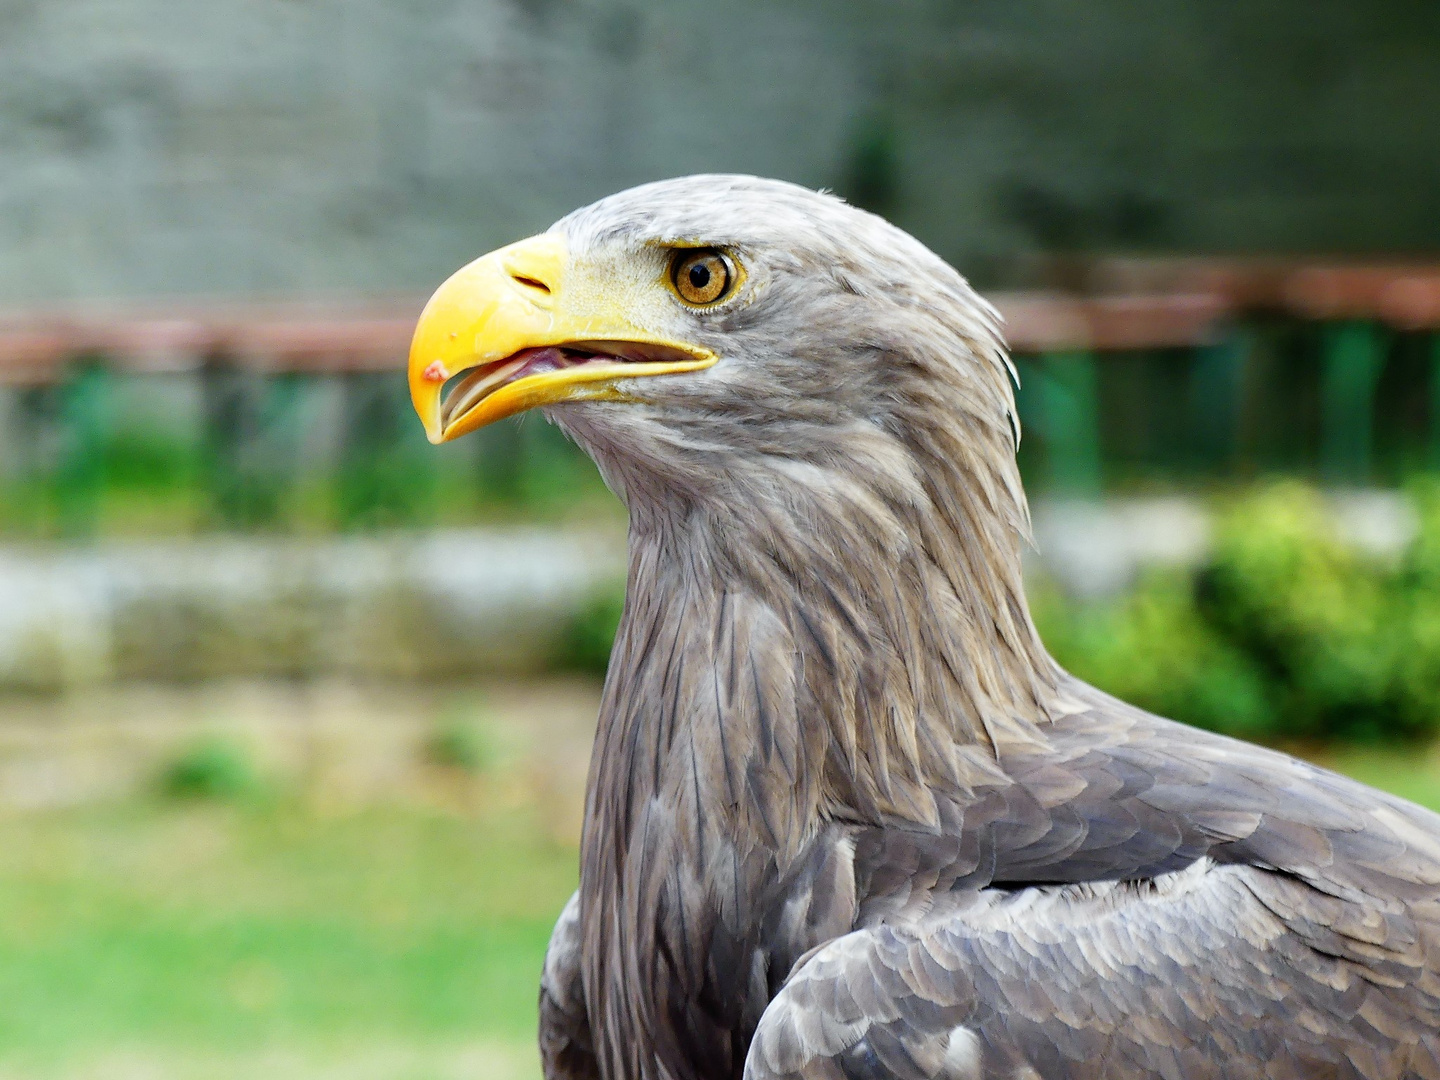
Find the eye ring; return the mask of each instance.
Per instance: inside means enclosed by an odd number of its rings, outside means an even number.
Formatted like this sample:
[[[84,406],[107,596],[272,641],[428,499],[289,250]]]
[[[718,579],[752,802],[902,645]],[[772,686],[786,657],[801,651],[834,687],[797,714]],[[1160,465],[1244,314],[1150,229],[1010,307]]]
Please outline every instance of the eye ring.
[[[702,308],[714,306],[732,293],[739,278],[733,259],[726,253],[714,248],[678,249],[672,256],[670,271],[671,286],[681,301],[688,306]]]

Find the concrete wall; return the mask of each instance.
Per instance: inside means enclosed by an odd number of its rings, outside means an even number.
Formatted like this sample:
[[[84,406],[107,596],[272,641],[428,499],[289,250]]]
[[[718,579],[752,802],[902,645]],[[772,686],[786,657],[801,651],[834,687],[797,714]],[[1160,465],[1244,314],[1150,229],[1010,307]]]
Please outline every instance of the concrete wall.
[[[711,27],[703,4],[685,2],[634,8],[609,4],[431,0],[218,0],[195,4],[155,0],[0,1],[0,298],[13,302],[36,298],[203,291],[249,293],[425,287],[484,249],[547,225],[558,213],[613,189],[657,176],[715,166],[788,174],[818,185],[833,176],[842,126],[861,101],[861,74],[845,62],[821,6],[724,3],[726,22]]]
[[[1027,253],[1049,248],[1440,249],[1440,9],[1430,0],[1256,0],[1222,5],[1192,0],[890,0],[205,0],[0,0],[0,307],[58,298],[185,293],[278,294],[426,289],[478,251],[542,227],[569,208],[636,181],[706,169],[757,171],[839,188],[895,217],[985,283],[1016,279]]]
[[[616,535],[521,531],[455,532],[321,540],[223,539],[188,542],[117,542],[74,548],[0,548],[0,689],[50,691],[120,680],[190,681],[238,676],[301,677],[332,675],[415,678],[545,670],[571,622],[602,589],[611,590],[624,575],[624,541]]]
[[[624,582],[624,542],[616,531],[475,530],[410,535],[296,539],[230,537],[188,541],[110,542],[72,548],[0,546],[0,689],[55,690],[128,681],[182,682],[231,677],[358,677],[435,679],[542,671],[552,666],[575,621]],[[1127,588],[1145,566],[1195,566],[1209,551],[1211,523],[1208,507],[1196,500],[1161,498],[1091,502],[1037,501],[1033,510],[1037,548],[1026,567],[1078,597],[1101,598]],[[1331,508],[1340,536],[1372,554],[1394,557],[1412,541],[1418,525],[1415,509],[1403,494],[1366,490],[1332,497]]]

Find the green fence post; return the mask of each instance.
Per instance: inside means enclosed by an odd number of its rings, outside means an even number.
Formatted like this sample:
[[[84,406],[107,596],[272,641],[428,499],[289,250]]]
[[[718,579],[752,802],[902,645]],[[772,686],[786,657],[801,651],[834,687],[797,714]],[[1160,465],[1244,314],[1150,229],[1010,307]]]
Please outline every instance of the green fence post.
[[[1196,462],[1201,469],[1212,468],[1227,473],[1234,467],[1238,449],[1240,422],[1243,403],[1243,376],[1252,348],[1252,332],[1247,328],[1235,326],[1222,341],[1198,349],[1191,377],[1191,422],[1195,440]]]
[[[515,416],[482,428],[467,437],[475,466],[476,487],[482,500],[495,503],[512,504],[520,501],[522,497],[525,462],[522,444],[521,417]]]
[[[415,422],[403,373],[383,372],[364,372],[345,374],[345,417],[337,510],[344,526],[405,525],[425,520],[433,509],[438,477],[436,455],[428,448],[420,425]]]
[[[58,526],[64,536],[84,536],[93,532],[105,479],[104,459],[109,426],[110,375],[98,360],[90,359],[75,363],[59,391],[60,444],[54,479]]]
[[[237,367],[226,357],[212,357],[204,367],[204,393],[206,405],[206,458],[209,492],[219,519],[227,525],[247,526],[268,525],[280,517],[298,469],[297,458],[300,444],[302,377],[290,374],[270,375]]]
[[[204,439],[206,484],[216,517],[227,526],[252,524],[265,516],[260,494],[256,492],[249,451],[253,443],[256,424],[253,379],[250,374],[238,368],[229,356],[215,355],[207,358],[203,366],[202,385],[205,425]]]
[[[1322,474],[1327,482],[1358,484],[1369,480],[1373,437],[1373,416],[1376,391],[1385,360],[1384,345],[1379,328],[1372,323],[1353,321],[1326,326],[1323,342],[1321,390],[1321,458]]]
[[[1440,471],[1440,332],[1434,332],[1430,339],[1431,352],[1429,438],[1429,464],[1432,469]]]
[[[295,489],[301,466],[299,456],[304,434],[304,405],[308,388],[306,377],[297,373],[284,372],[264,377],[259,420],[259,467],[263,482],[268,490],[271,516],[281,517],[288,506],[287,498]]]
[[[1101,490],[1103,473],[1099,426],[1099,407],[1095,355],[1084,350],[1045,354],[1037,367],[1033,398],[1038,424],[1045,451],[1045,475],[1049,488],[1069,494],[1094,495]]]

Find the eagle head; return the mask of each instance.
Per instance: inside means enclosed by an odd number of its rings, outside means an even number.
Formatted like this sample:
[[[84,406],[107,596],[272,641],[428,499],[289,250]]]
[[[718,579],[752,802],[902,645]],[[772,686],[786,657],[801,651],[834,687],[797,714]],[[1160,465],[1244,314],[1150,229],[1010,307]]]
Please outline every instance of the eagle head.
[[[630,510],[630,577],[607,693],[608,710],[620,716],[625,701],[669,700],[708,651],[775,652],[778,667],[756,685],[800,679],[807,711],[806,738],[831,738],[806,759],[825,763],[825,779],[801,787],[873,816],[891,812],[931,822],[930,785],[960,767],[946,746],[1032,741],[1035,719],[1048,713],[1059,675],[1034,630],[1024,595],[1020,555],[1029,521],[1016,462],[1013,374],[994,312],[952,267],[898,228],[833,196],[747,176],[697,175],[636,187],[577,210],[540,235],[502,248],[461,269],[437,290],[419,320],[408,368],[413,399],[431,440],[439,443],[521,410],[539,407],[584,447]]]
[[[900,504],[926,503],[947,480],[981,490],[1019,533],[1028,525],[1013,458],[1017,434],[1009,363],[1000,338],[997,315],[951,267],[904,231],[833,196],[783,182],[736,175],[696,175],[634,187],[571,213],[546,232],[499,249],[464,267],[440,287],[423,312],[413,342],[409,370],[412,398],[432,442],[440,443],[522,410],[540,407],[589,451],[616,492],[632,504],[645,494],[723,504],[788,488],[824,488],[833,477],[850,477],[869,497]]]

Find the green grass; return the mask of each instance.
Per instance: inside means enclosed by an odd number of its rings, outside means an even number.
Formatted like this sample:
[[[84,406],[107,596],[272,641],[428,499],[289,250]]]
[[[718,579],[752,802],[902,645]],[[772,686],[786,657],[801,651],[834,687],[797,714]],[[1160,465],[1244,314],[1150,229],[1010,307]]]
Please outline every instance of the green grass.
[[[534,1075],[535,999],[541,960],[553,919],[574,885],[575,855],[520,816],[483,820],[413,807],[378,808],[334,818],[304,807],[139,803],[19,817],[0,823],[0,1076],[78,1075],[122,1050],[142,1057],[156,1076],[247,1074],[267,1054],[291,1061],[295,1075],[315,1075],[364,1046],[393,1064],[377,1074],[335,1064],[337,1075],[450,1076],[453,1062],[492,1052],[486,1075]]]

